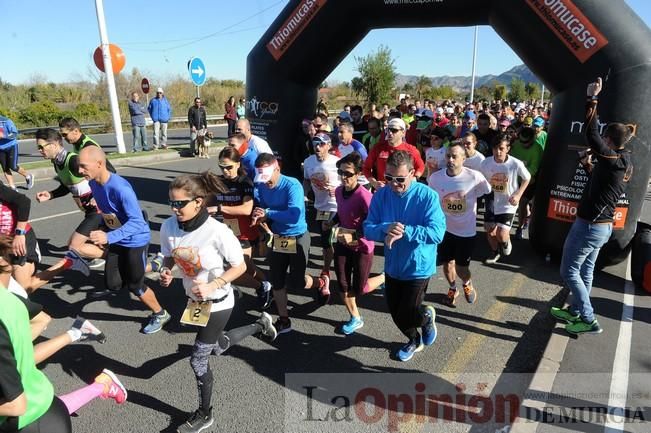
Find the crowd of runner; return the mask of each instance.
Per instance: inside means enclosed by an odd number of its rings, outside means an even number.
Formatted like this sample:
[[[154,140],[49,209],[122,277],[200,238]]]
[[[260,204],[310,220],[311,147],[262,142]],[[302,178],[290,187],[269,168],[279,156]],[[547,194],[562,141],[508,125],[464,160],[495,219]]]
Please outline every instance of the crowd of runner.
[[[43,128],[36,133],[36,145],[43,158],[51,161],[61,184],[55,190],[36,193],[38,203],[70,194],[85,216],[68,241],[69,251],[55,265],[37,273],[40,256],[36,234],[29,223],[30,199],[8,187],[0,184],[0,282],[7,290],[0,288],[0,431],[71,432],[70,415],[97,396],[123,403],[128,396],[125,388],[111,371],[100,371],[94,383],[70,394],[55,397],[52,385],[36,365],[70,343],[84,340],[105,342],[108,338],[88,320],[76,318],[66,333],[33,346],[32,342],[51,321],[45,308],[29,300],[29,295],[62,272],[75,271],[88,275],[96,268],[104,268],[106,293],[127,289],[152,312],[142,328],[144,334],[158,333],[172,318],[145,282],[146,273],[157,275],[160,286],[167,287],[180,276],[188,303],[179,321],[198,331],[189,362],[197,380],[199,405],[178,432],[200,432],[214,423],[211,400],[214,379],[208,360],[253,334],[271,340],[292,330],[287,292],[311,290],[317,303],[325,305],[335,291],[351,317],[338,328],[347,336],[365,326],[358,298],[375,291],[383,292],[392,320],[407,340],[394,355],[405,362],[437,340],[435,307],[423,303],[424,293],[439,263],[450,286],[443,288],[447,306],[454,307],[462,290],[467,303],[477,303],[481,285],[471,279],[470,263],[476,248],[478,212],[483,216],[489,265],[512,253],[511,232],[515,224],[515,237],[524,237],[535,193],[536,179],[547,138],[545,130],[550,107],[545,104],[496,102],[463,104],[452,101],[409,101],[406,97],[396,108],[346,106],[330,125],[326,112],[304,120],[296,149],[304,152],[302,180],[282,174],[282,162],[265,140],[252,134],[248,121],[241,119],[218,156],[215,171],[179,176],[168,185],[170,216],[161,226],[159,254],[148,260],[150,233],[147,214],[140,207],[136,191],[111,165],[99,145],[81,131],[75,119],[62,119],[59,130]],[[225,331],[236,300],[234,285],[255,288],[261,315],[254,323]],[[311,233],[318,234],[323,263],[318,276],[307,273]],[[591,332],[571,325],[585,316],[576,308],[572,311],[557,309],[555,316],[567,321],[569,333]],[[376,242],[384,244],[384,272],[371,273]],[[254,257],[266,257],[267,273],[257,267]],[[278,316],[275,323],[266,311],[274,302]],[[70,151],[63,146],[63,139],[74,147]]]

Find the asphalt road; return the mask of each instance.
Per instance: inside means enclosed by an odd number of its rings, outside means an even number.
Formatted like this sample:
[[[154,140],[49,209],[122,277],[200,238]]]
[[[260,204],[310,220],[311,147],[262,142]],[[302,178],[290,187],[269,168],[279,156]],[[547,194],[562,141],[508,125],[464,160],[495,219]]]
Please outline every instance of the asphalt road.
[[[508,394],[523,396],[555,324],[547,314],[549,306],[561,303],[566,295],[559,285],[558,267],[534,255],[526,241],[515,241],[512,255],[494,267],[480,264],[488,252],[485,243],[480,239],[471,268],[479,296],[477,304],[469,305],[460,297],[457,309],[440,305],[447,287],[440,270],[430,283],[426,300],[437,307],[438,340],[407,363],[397,361],[393,355],[405,339],[391,321],[381,294],[370,294],[358,300],[366,325],[353,336],[344,337],[335,331],[349,317],[339,300],[320,308],[308,290],[289,294],[294,332],[280,336],[272,344],[253,337],[210,361],[215,377],[213,401],[218,426],[213,431],[236,432],[341,432],[428,431],[493,432],[509,423],[499,419],[496,400]],[[161,302],[174,317],[162,332],[147,336],[139,332],[148,312],[127,292],[105,299],[92,299],[86,295],[102,286],[102,272],[94,271],[88,279],[76,273],[67,273],[33,295],[56,320],[45,333],[51,337],[65,330],[78,314],[91,320],[109,336],[107,344],[82,343],[69,346],[41,366],[61,395],[89,382],[104,368],[110,368],[122,379],[129,391],[128,403],[119,407],[108,401],[95,400],[73,419],[74,432],[172,432],[197,405],[196,385],[188,359],[195,333],[177,323],[185,303],[180,281],[166,289],[151,283]],[[158,251],[160,225],[171,213],[166,204],[168,182],[176,176],[215,167],[215,160],[181,159],[170,162],[119,169],[119,173],[131,182],[151,220],[152,240],[150,252]],[[70,198],[65,197],[44,204],[33,202],[31,217],[47,264],[64,254],[67,239],[82,217]],[[450,396],[456,409],[446,412],[455,422],[424,422],[423,418],[399,415],[410,406],[432,408],[433,394]],[[237,303],[227,328],[252,322],[257,316],[254,289],[243,288],[243,296]],[[495,411],[485,420],[465,404],[473,398],[494,403]],[[321,255],[313,236],[309,273],[318,274]],[[601,273],[595,280],[595,288],[610,287],[613,278],[622,281],[617,268],[613,277]],[[347,397],[353,405],[355,396],[376,388],[369,403],[346,407]],[[40,180],[28,194],[32,199],[37,191],[55,188],[55,181]],[[382,269],[381,249],[376,250],[374,273]],[[607,359],[589,358],[584,362],[608,365]],[[641,364],[648,372],[648,360]]]

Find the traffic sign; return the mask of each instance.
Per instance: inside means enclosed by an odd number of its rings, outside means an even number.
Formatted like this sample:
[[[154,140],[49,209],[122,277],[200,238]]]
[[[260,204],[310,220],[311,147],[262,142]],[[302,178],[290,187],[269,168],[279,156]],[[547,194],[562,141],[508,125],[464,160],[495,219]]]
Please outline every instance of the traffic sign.
[[[190,75],[191,79],[196,86],[201,86],[205,83],[206,79],[206,75],[205,66],[203,62],[200,58],[192,57],[188,63],[188,68]]]
[[[141,82],[141,90],[142,90],[144,94],[148,94],[150,90],[150,84],[147,78],[143,78]]]

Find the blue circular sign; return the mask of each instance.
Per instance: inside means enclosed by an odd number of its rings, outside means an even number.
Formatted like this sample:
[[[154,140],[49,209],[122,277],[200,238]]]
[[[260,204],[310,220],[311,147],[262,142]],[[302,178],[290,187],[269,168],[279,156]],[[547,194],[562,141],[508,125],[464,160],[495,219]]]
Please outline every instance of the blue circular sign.
[[[196,86],[201,86],[205,83],[206,79],[206,73],[205,66],[202,60],[197,57],[193,57],[188,64],[188,69],[190,74],[190,78]]]

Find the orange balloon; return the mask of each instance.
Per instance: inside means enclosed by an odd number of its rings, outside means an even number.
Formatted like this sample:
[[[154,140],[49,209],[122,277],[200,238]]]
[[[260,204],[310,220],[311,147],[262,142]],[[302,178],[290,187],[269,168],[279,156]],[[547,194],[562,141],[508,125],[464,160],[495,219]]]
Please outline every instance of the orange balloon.
[[[124,53],[121,48],[113,44],[109,44],[109,50],[111,57],[112,69],[114,74],[118,74],[124,67],[126,63],[126,57]],[[93,56],[94,62],[96,66],[100,71],[105,72],[103,56],[102,49],[99,45],[96,49]]]

